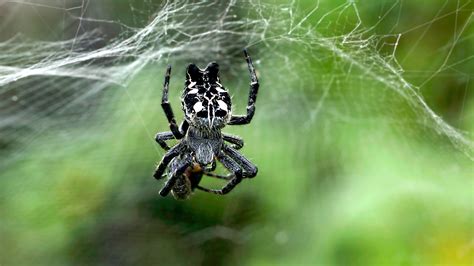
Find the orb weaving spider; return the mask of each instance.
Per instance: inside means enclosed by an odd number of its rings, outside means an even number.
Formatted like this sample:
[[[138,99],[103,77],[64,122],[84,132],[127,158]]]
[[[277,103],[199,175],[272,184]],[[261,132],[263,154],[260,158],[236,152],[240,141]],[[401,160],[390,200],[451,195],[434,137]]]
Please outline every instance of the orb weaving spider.
[[[256,176],[258,168],[237,151],[244,145],[243,140],[239,137],[220,132],[227,125],[242,125],[250,123],[255,113],[255,106],[259,85],[255,70],[251,59],[246,50],[243,50],[250,74],[250,90],[246,115],[231,115],[231,98],[227,90],[221,85],[219,75],[219,67],[217,63],[209,63],[203,71],[194,64],[187,66],[185,86],[181,99],[182,108],[184,112],[184,121],[178,126],[168,99],[169,85],[171,70],[171,65],[167,69],[165,78],[161,105],[169,123],[170,131],[158,133],[155,139],[162,148],[167,151],[156,169],[154,176],[158,180],[163,178],[167,175],[168,179],[159,194],[164,197],[171,191],[174,197],[178,199],[187,199],[195,189],[211,193],[223,195],[228,193],[246,177],[251,178]],[[204,188],[199,185],[203,175],[228,180],[227,184],[219,190]],[[227,175],[220,175],[213,173],[216,167],[216,159],[231,173]],[[180,140],[176,145],[170,148],[165,141],[174,139]],[[226,142],[233,144],[227,145]]]

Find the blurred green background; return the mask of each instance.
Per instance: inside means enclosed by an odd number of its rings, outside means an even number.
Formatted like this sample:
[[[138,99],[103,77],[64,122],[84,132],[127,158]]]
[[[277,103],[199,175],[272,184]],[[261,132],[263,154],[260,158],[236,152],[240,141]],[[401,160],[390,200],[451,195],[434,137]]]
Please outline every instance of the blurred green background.
[[[72,77],[36,76],[0,87],[0,117],[5,123],[0,125],[0,265],[474,265],[474,169],[471,157],[474,126],[474,49],[473,4],[469,1],[328,1],[297,1],[288,5],[284,1],[230,2],[177,2],[172,8],[180,14],[175,21],[195,16],[204,21],[198,31],[210,31],[217,25],[214,15],[224,13],[230,5],[234,20],[250,24],[214,42],[212,37],[202,39],[200,47],[190,45],[178,52],[160,55],[123,84],[107,84],[98,93],[82,98],[89,91]],[[248,92],[248,77],[245,62],[238,47],[249,46],[261,83],[255,118],[249,126],[227,127],[224,131],[242,136],[246,143],[241,152],[259,166],[257,178],[243,181],[232,193],[223,197],[197,192],[187,201],[159,197],[157,192],[163,184],[152,178],[153,169],[164,153],[153,140],[155,132],[168,130],[159,102],[165,66],[172,63],[171,98],[176,116],[182,120],[179,99],[187,63],[194,61],[202,66],[213,60],[220,62],[223,83],[232,93],[237,113],[243,113]],[[88,52],[135,32],[149,23],[165,4],[158,1],[104,1],[62,1],[0,2],[0,40],[5,44],[20,33],[29,38],[19,41],[39,45],[67,40],[98,29],[103,41],[83,49]],[[416,100],[416,95],[402,96],[404,89],[386,69],[385,63],[404,69],[400,73],[434,112],[448,124],[460,130],[471,144],[458,144],[459,136],[442,130]],[[85,106],[68,112],[68,104],[46,112],[45,107],[73,99]],[[238,33],[269,27],[264,36],[241,37]],[[0,51],[0,66],[16,66],[9,53]],[[207,186],[219,187],[221,182],[206,179],[202,182]],[[173,47],[172,33],[163,36],[169,47]],[[288,22],[301,28],[294,32],[283,26]],[[16,115],[22,118],[10,126],[6,121]],[[26,120],[27,111],[38,114],[34,120]],[[123,56],[120,66],[137,59]],[[94,65],[111,66],[105,59]],[[200,52],[212,46],[218,52]],[[341,55],[326,47],[336,47],[342,51]]]

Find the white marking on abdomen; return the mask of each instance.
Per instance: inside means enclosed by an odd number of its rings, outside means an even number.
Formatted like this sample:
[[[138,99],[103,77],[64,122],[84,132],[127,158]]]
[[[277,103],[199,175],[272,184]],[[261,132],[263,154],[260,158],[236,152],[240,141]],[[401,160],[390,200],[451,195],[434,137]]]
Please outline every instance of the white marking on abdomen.
[[[201,111],[203,108],[202,102],[198,101],[193,107],[193,108],[196,113]]]
[[[217,102],[220,108],[224,110],[228,111],[228,107],[226,103],[225,102],[221,100],[217,100]]]
[[[188,88],[191,88],[195,86],[196,82],[191,82],[188,86]]]

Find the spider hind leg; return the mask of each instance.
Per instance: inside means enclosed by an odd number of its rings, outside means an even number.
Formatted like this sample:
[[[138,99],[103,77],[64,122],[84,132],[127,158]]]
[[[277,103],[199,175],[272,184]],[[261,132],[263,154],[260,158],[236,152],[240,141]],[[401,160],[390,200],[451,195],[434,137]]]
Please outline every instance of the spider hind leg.
[[[258,78],[257,77],[256,72],[251,59],[249,55],[245,49],[244,51],[245,59],[246,59],[250,76],[250,88],[246,115],[240,115],[232,116],[230,120],[229,125],[242,125],[250,123],[255,113],[255,104],[257,97],[259,86]]]
[[[161,104],[163,110],[168,120],[170,129],[176,139],[181,139],[183,136],[189,125],[185,122],[182,123],[180,127],[178,127],[172,108],[170,103],[168,99],[169,89],[169,85],[171,73],[171,66],[168,66],[167,71],[166,69],[165,79],[163,87],[162,99]]]

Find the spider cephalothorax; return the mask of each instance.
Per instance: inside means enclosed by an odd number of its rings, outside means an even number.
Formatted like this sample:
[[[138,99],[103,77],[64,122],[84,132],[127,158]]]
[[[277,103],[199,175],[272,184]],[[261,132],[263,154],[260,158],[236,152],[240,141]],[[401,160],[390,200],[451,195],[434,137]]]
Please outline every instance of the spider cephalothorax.
[[[241,125],[250,123],[255,111],[255,103],[258,91],[259,85],[253,64],[245,49],[244,52],[251,78],[250,91],[246,115],[240,116],[232,115],[230,95],[220,82],[219,75],[219,66],[215,63],[210,63],[203,71],[191,63],[186,70],[186,79],[184,91],[181,99],[185,120],[178,126],[168,100],[169,82],[172,67],[168,67],[165,78],[162,101],[162,106],[168,120],[171,131],[158,133],[155,140],[167,151],[156,169],[154,177],[158,179],[162,179],[167,169],[168,180],[159,195],[166,196],[171,191],[177,199],[186,199],[196,188],[208,192],[218,194],[227,194],[245,177],[254,177],[257,173],[257,167],[237,151],[243,146],[243,140],[239,137],[222,133],[221,129],[226,125]],[[204,188],[199,185],[203,175],[228,180],[227,184],[221,189],[217,190]],[[216,160],[220,162],[230,173],[224,176],[213,173],[216,167]],[[165,141],[172,139],[181,140],[178,144],[170,148]],[[233,144],[231,147],[226,142]]]
[[[219,73],[219,67],[217,63],[211,63],[203,70],[199,69],[195,64],[190,64],[187,69],[185,87],[182,97],[182,104],[187,122],[203,130],[210,130],[223,128],[230,118],[231,112],[231,97],[225,88],[220,84]]]

